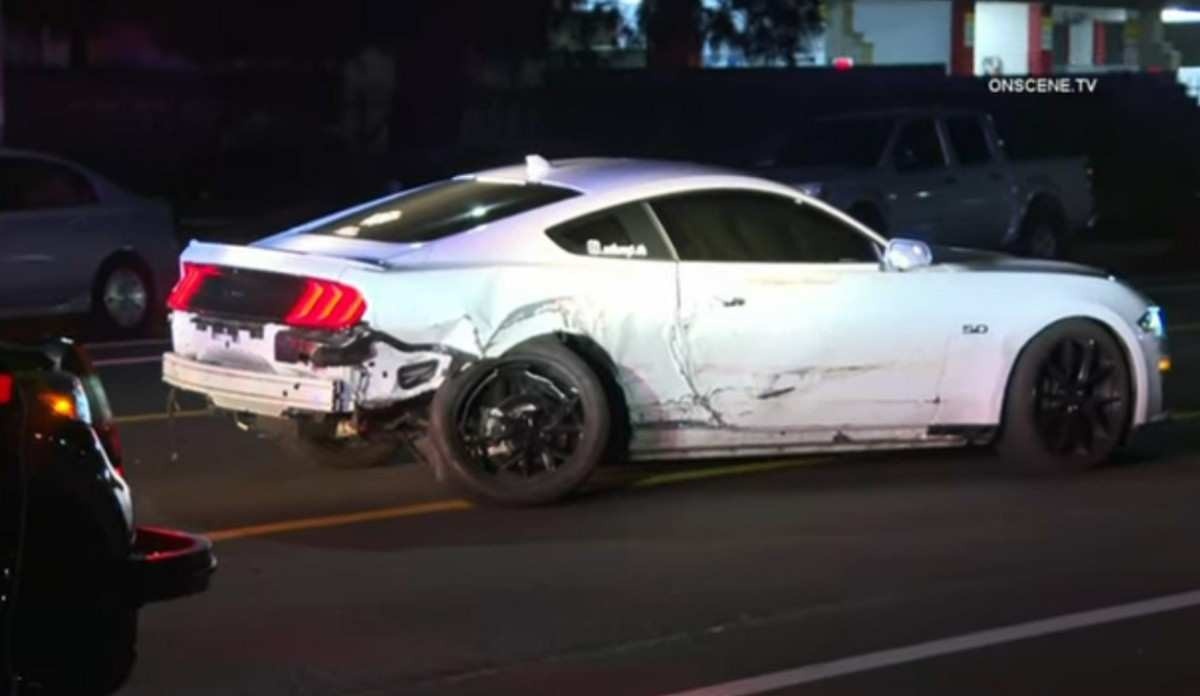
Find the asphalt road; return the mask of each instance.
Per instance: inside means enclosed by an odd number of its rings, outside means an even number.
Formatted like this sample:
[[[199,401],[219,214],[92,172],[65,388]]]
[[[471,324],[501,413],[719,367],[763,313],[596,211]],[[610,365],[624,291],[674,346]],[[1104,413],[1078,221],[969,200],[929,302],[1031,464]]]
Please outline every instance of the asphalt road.
[[[789,693],[842,694],[1131,694],[1200,692],[1200,305],[1200,277],[1153,279],[1149,292],[1167,308],[1174,362],[1167,397],[1178,418],[1123,452],[1116,465],[1073,478],[1029,478],[1006,474],[985,451],[954,451],[610,468],[598,476],[587,493],[565,505],[533,510],[480,509],[452,499],[422,467],[407,463],[370,471],[323,471],[283,458],[272,443],[239,431],[228,420],[195,413],[200,404],[186,398],[174,423],[162,418],[166,396],[153,360],[163,347],[153,343],[96,348],[119,416],[140,521],[213,533],[222,565],[209,593],[143,611],[139,665],[126,694],[665,694],[708,687],[704,694],[758,693],[777,686]]]

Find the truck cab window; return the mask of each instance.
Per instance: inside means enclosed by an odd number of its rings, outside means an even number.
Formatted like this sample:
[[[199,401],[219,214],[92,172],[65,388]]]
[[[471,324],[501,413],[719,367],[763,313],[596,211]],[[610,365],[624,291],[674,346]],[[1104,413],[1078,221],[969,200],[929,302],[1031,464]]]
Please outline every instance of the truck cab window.
[[[907,172],[932,170],[945,167],[946,163],[939,137],[933,119],[920,119],[908,123],[901,129],[893,150],[893,160],[897,171]]]

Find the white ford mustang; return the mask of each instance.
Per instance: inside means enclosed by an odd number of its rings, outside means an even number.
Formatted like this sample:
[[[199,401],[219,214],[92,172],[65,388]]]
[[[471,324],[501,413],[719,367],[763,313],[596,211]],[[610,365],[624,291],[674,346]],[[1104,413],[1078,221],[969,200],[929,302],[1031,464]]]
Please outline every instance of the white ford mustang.
[[[386,461],[403,442],[470,495],[493,502],[530,505],[560,498],[579,486],[598,464],[619,458],[664,459],[995,443],[1016,465],[1080,470],[1101,463],[1136,427],[1163,417],[1161,372],[1169,368],[1162,315],[1146,298],[1111,277],[1083,266],[956,251],[935,260],[921,242],[884,239],[845,215],[782,184],[697,165],[614,159],[547,161],[532,155],[525,164],[467,175],[382,198],[242,247],[194,242],[182,254],[182,278],[169,299],[174,349],[164,357],[163,378],[267,429],[289,428],[284,445],[334,466],[368,466]]]

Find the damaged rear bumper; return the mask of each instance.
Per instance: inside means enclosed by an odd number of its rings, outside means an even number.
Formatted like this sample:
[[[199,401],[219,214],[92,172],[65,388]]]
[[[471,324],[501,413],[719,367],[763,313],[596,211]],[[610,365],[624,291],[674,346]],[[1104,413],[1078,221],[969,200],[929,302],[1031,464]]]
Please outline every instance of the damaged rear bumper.
[[[238,412],[247,412],[265,416],[280,417],[297,412],[324,413],[349,413],[353,406],[346,397],[348,385],[340,380],[273,374],[207,364],[169,351],[163,357],[162,375],[165,383],[183,390],[201,393],[208,397],[216,407]]]
[[[431,394],[453,370],[473,358],[446,346],[431,344],[409,344],[364,325],[339,333],[298,330],[277,324],[220,320],[179,311],[171,315],[173,350],[163,356],[162,379],[171,386],[207,397],[217,409],[275,418],[293,416],[351,416],[361,411],[381,411]]]

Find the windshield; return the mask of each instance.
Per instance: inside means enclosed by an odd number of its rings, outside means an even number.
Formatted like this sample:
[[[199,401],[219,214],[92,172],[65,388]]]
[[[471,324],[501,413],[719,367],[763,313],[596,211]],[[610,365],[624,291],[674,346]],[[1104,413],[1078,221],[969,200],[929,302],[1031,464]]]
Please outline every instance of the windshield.
[[[409,191],[375,204],[335,218],[305,232],[309,234],[327,235],[386,242],[408,243],[429,242],[578,195],[575,190],[539,184],[518,184],[487,182],[465,179],[441,182]]]

